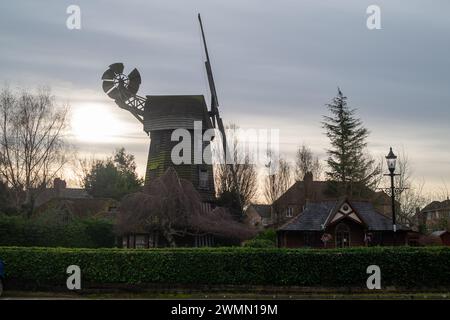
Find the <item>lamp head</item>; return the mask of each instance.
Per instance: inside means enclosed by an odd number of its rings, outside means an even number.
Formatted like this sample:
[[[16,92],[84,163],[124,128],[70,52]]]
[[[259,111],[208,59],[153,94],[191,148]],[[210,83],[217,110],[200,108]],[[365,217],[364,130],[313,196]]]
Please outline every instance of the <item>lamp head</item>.
[[[387,164],[388,168],[391,173],[394,173],[396,166],[396,161],[397,157],[393,152],[391,146],[389,153],[386,157]]]

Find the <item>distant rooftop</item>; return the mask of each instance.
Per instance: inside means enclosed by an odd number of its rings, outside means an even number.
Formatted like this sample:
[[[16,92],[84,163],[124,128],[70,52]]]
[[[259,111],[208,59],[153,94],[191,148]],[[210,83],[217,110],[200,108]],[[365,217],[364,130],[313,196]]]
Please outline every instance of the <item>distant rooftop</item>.
[[[251,204],[251,205],[259,214],[262,218],[271,218],[271,205],[263,204]]]
[[[434,201],[429,204],[422,209],[422,212],[433,211],[437,210],[446,209],[446,208],[450,209],[450,201],[448,198],[447,200],[441,201]]]
[[[65,181],[59,178],[55,178],[53,183],[53,187],[49,188],[41,189],[32,189],[31,192],[33,199],[35,207],[38,207],[53,199],[88,199],[92,198],[85,189],[77,188],[67,188]]]

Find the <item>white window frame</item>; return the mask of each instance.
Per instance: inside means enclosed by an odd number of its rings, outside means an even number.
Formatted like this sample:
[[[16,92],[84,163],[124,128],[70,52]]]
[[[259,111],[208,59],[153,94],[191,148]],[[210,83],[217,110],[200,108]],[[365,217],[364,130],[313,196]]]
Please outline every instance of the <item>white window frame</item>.
[[[293,208],[291,207],[287,207],[286,212],[286,217],[293,217]]]

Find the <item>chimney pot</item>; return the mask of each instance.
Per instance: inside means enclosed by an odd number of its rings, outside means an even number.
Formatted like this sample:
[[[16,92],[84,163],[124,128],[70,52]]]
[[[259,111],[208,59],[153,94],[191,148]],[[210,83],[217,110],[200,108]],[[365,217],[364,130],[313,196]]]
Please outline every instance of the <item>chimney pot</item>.
[[[66,188],[66,184],[65,180],[63,180],[59,178],[55,178],[53,184],[54,189],[55,189],[59,190],[64,189]]]

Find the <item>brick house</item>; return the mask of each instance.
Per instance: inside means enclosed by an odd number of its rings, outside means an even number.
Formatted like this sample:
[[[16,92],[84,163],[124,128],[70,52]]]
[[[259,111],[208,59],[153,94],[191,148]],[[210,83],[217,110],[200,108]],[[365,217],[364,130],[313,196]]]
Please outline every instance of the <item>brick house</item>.
[[[328,181],[314,181],[312,173],[307,173],[302,181],[297,181],[282,195],[272,204],[272,220],[275,226],[280,226],[297,215],[303,212],[305,205],[310,202],[337,200],[337,196],[330,191]],[[365,187],[364,194],[359,197],[362,200],[369,201],[375,205],[377,211],[387,216],[391,216],[391,198],[385,193],[381,191],[377,192],[373,191]]]
[[[51,214],[57,214],[54,218],[58,219],[58,221],[64,224],[70,222],[74,219],[101,218],[114,219],[117,207],[119,202],[110,198],[94,198],[88,194],[86,190],[81,188],[68,188],[65,181],[59,178],[55,178],[52,187],[46,188],[31,189],[29,195],[29,200],[33,205],[33,209],[32,216],[36,218]]]
[[[429,204],[422,209],[418,215],[419,224],[425,227],[427,231],[449,230],[450,214],[450,200],[448,199],[443,201],[434,201]]]
[[[65,181],[59,178],[55,178],[53,182],[53,186],[48,188],[42,188],[30,189],[28,196],[27,202],[32,203],[34,208],[37,208],[52,200],[57,199],[92,199],[85,189],[79,188],[68,188]]]
[[[329,248],[363,246],[383,246],[416,244],[418,239],[418,234],[407,227],[403,225],[397,225],[397,231],[394,236],[392,229],[392,219],[377,211],[372,203],[365,201],[352,201],[346,198],[341,200],[336,200],[308,202],[302,212],[279,228],[277,231],[277,241],[279,247],[296,247]]]

